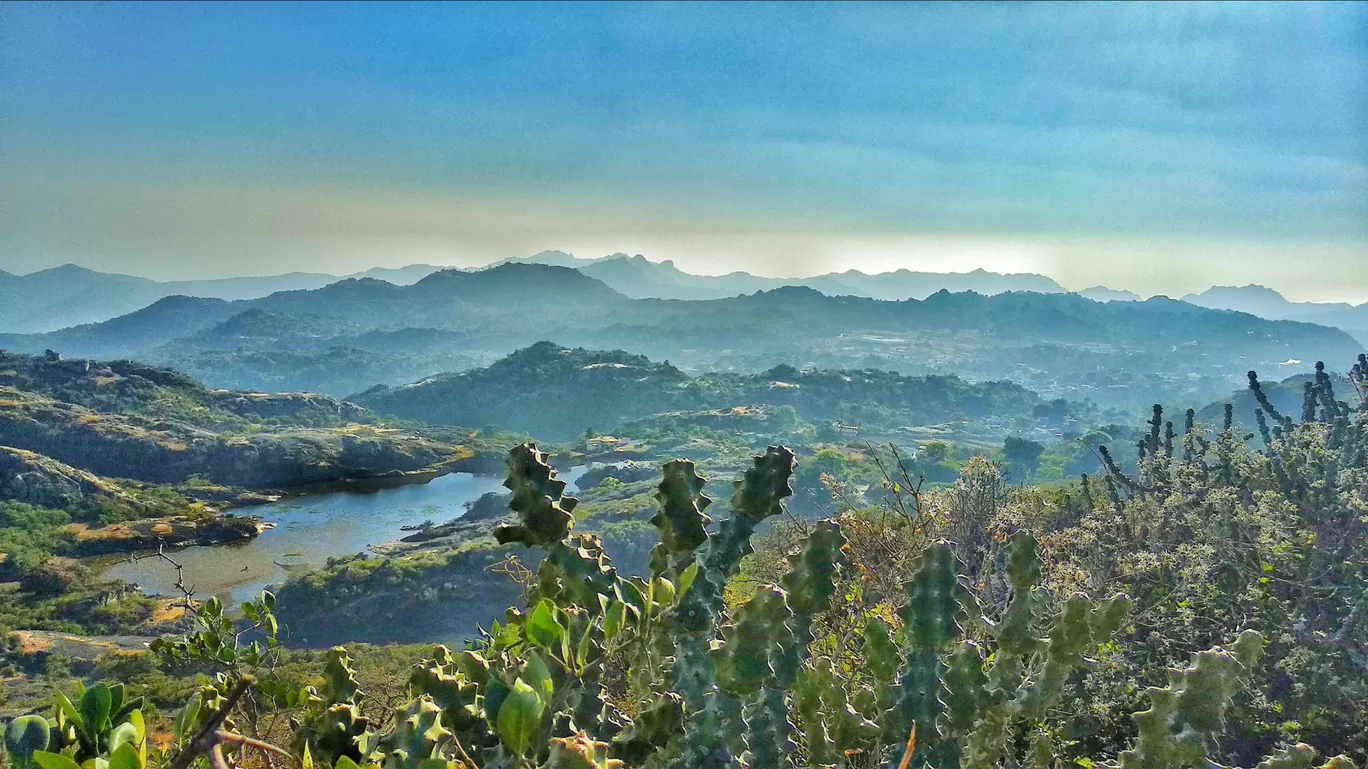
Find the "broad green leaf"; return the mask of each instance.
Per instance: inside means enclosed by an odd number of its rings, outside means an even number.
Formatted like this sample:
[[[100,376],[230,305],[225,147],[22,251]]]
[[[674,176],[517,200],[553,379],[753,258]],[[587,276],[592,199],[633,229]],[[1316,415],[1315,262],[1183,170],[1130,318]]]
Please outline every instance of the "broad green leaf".
[[[517,755],[526,756],[534,741],[541,722],[544,705],[536,691],[522,679],[518,679],[500,707],[496,723],[496,730],[502,742]]]
[[[107,769],[142,769],[143,765],[136,748],[130,743],[123,743],[118,748],[111,751]]]
[[[79,705],[81,716],[87,731],[92,737],[100,733],[107,727],[112,711],[112,695],[109,687],[102,683],[97,683],[87,689],[81,700]]]
[[[64,755],[43,751],[35,751],[32,756],[32,762],[41,769],[80,769],[80,766],[72,759]]]
[[[131,723],[123,723],[113,729],[109,736],[108,748],[111,754],[120,747],[126,744],[136,748],[139,741],[138,730],[136,726]]]
[[[576,664],[582,667],[588,661],[588,654],[592,644],[594,632],[594,626],[591,624],[585,627],[576,651]]]
[[[338,757],[334,765],[334,769],[360,769],[356,762],[347,756],[343,755]]]
[[[542,599],[528,618],[525,626],[525,630],[528,640],[540,648],[549,649],[560,643],[565,633],[565,628],[556,615],[556,606],[548,599]]]
[[[111,696],[111,720],[117,715],[124,705],[126,693],[124,683],[116,683],[108,686]]]

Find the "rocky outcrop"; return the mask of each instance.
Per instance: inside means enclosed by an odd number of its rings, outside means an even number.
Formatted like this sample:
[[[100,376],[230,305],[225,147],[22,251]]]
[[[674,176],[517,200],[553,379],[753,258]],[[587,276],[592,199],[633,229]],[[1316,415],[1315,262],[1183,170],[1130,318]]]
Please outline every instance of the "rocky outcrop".
[[[596,463],[591,465],[577,481],[577,486],[581,489],[594,488],[608,478],[612,477],[624,483],[631,483],[658,478],[660,470],[653,464],[648,462],[632,461],[625,461],[620,463],[602,464]]]
[[[224,390],[210,390],[208,394],[212,404],[239,416],[263,419],[287,419],[294,422],[317,423],[370,421],[369,412],[356,404],[313,393],[261,393]]]
[[[254,538],[268,527],[259,517],[228,515],[214,517],[194,518],[179,516],[118,523],[92,529],[83,524],[71,524],[65,528],[73,537],[75,555],[86,556],[154,550],[159,546],[178,548],[196,545],[216,545]]]
[[[0,501],[17,501],[41,507],[60,508],[71,506],[87,496],[97,496],[114,499],[136,508],[140,504],[115,483],[33,452],[0,445]]]

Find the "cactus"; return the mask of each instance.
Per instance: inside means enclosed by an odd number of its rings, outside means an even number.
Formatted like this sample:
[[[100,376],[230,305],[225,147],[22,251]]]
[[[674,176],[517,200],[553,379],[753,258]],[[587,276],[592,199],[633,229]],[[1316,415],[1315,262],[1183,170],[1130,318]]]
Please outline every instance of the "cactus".
[[[794,467],[794,453],[785,447],[770,447],[735,484],[731,503],[732,515],[721,523],[718,533],[709,539],[690,589],[682,596],[672,619],[676,629],[676,658],[672,672],[673,684],[684,700],[689,719],[681,759],[681,766],[726,766],[738,758],[738,748],[743,747],[741,705],[735,694],[758,690],[757,678],[770,662],[750,658],[751,649],[724,653],[726,681],[720,681],[716,657],[710,649],[720,619],[725,582],[735,573],[743,557],[753,551],[750,540],[759,522],[782,511],[781,500],[792,493],[789,483]],[[750,644],[755,640],[750,634],[740,635],[734,631],[733,637]],[[721,688],[718,683],[725,683],[732,691]],[[783,604],[771,598],[770,604]]]
[[[652,570],[655,575],[675,577],[693,560],[695,552],[707,539],[706,527],[712,520],[703,512],[713,501],[703,493],[705,481],[697,472],[693,463],[687,460],[677,459],[665,464],[656,496],[661,508],[650,520],[660,533],[660,541],[652,552]]]
[[[504,484],[512,493],[511,507],[519,516],[518,524],[498,526],[495,531],[495,537],[501,544],[516,543],[531,547],[547,547],[560,542],[569,534],[574,522],[572,511],[578,503],[577,498],[564,496],[565,482],[556,479],[544,453],[530,443],[520,445],[511,450],[508,460],[509,474]]]
[[[943,710],[945,655],[952,644],[959,639],[969,597],[961,583],[950,543],[940,542],[931,545],[921,554],[919,567],[907,585],[907,602],[902,613],[906,642],[904,648],[906,663],[898,680],[897,703],[889,717],[894,733],[910,733],[914,727],[918,736],[910,766],[921,767],[938,746],[937,720]]]
[[[1135,747],[1120,754],[1121,769],[1183,769],[1209,766],[1208,752],[1214,749],[1216,738],[1224,728],[1226,711],[1231,700],[1262,653],[1263,639],[1256,631],[1245,631],[1229,651],[1219,647],[1198,654],[1192,667],[1169,671],[1169,684],[1164,689],[1150,689],[1151,708],[1134,716],[1138,731]]]
[[[382,765],[387,769],[416,769],[423,766],[431,759],[445,760],[450,757],[454,735],[441,724],[441,712],[431,698],[425,695],[420,695],[405,706],[398,709],[395,717],[396,729],[379,743],[386,757]]]

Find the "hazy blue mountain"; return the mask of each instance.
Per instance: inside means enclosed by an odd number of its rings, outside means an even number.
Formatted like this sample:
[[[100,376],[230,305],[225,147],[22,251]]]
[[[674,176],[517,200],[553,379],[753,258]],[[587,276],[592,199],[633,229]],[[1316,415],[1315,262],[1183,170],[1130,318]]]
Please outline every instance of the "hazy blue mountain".
[[[525,257],[513,257],[500,260],[487,265],[486,269],[512,263],[517,264],[537,264],[578,269],[597,262],[612,258],[612,256],[608,256],[596,258],[586,258],[576,257],[572,254],[556,250],[547,250]]]
[[[21,333],[47,331],[85,323],[101,321],[142,308],[164,295],[155,281],[131,276],[102,273],[68,264],[23,275],[0,273],[0,331]]]
[[[549,251],[529,257],[502,262],[525,262],[574,267],[629,297],[696,300],[725,298],[788,286],[805,286],[831,296],[858,296],[889,300],[922,299],[940,290],[956,292],[969,291],[990,295],[1011,291],[1062,292],[1062,287],[1048,277],[1031,274],[1006,275],[979,270],[967,273],[932,273],[901,270],[871,275],[854,270],[802,278],[772,278],[737,272],[719,276],[694,275],[680,270],[672,261],[654,262],[639,254],[634,256],[619,253],[595,259],[577,258],[560,251]]]
[[[1339,328],[1353,335],[1363,346],[1368,346],[1368,304],[1291,302],[1276,291],[1260,285],[1251,284],[1243,287],[1215,286],[1199,294],[1188,294],[1183,301],[1209,308],[1231,310],[1253,314],[1264,318],[1307,322]]]
[[[849,294],[894,301],[906,299],[923,299],[940,291],[958,292],[973,292],[986,295],[993,295],[1010,292],[1058,293],[1064,289],[1050,277],[1034,274],[1000,274],[979,269],[966,273],[942,273],[920,272],[901,269],[895,271],[871,275],[855,270],[819,276],[816,280],[823,280],[850,287]],[[805,280],[803,284],[833,295],[837,292]]]
[[[377,267],[345,276],[349,278],[371,278],[385,281],[397,285],[410,285],[435,272],[453,268],[424,264],[417,264],[396,268],[389,268]]]
[[[81,325],[46,333],[24,334],[0,334],[0,349],[35,354],[51,348],[70,356],[115,358],[126,357],[133,358],[170,341],[190,335],[224,320],[234,313],[234,302],[224,300],[179,296],[160,298],[147,307],[106,321]]]
[[[628,350],[690,370],[764,371],[779,364],[827,369],[879,369],[908,375],[957,374],[976,380],[1010,380],[1045,395],[1115,405],[1158,400],[1206,403],[1239,385],[1247,369],[1275,370],[1289,360],[1302,361],[1282,368],[1288,375],[1307,371],[1314,360],[1350,361],[1362,346],[1340,330],[1307,323],[1266,320],[1249,314],[1214,310],[1161,297],[1141,302],[1095,302],[1075,294],[1012,292],[995,295],[941,290],[923,300],[888,301],[858,296],[832,296],[806,286],[786,286],[716,300],[634,299],[573,268],[510,262],[480,271],[440,270],[407,287],[369,278],[343,280],[318,289],[287,291],[256,299],[231,301],[176,296],[104,323],[33,335],[0,335],[0,348],[36,354],[49,348],[73,357],[136,357],[182,368],[216,386],[314,390],[337,394],[482,364],[548,337],[564,346]],[[611,267],[635,269],[641,264],[629,260]]]
[[[1081,296],[1099,302],[1124,301],[1144,301],[1140,295],[1126,290],[1116,290],[1101,286],[1095,286],[1076,292]]]
[[[104,321],[145,307],[162,298],[175,295],[232,300],[259,298],[281,291],[318,289],[344,278],[322,273],[296,272],[272,276],[161,282],[139,277],[97,271],[69,264],[23,275],[0,271],[0,333],[37,333]],[[411,284],[442,268],[429,265],[413,265],[400,268],[375,268],[348,277],[379,278],[398,284]]]

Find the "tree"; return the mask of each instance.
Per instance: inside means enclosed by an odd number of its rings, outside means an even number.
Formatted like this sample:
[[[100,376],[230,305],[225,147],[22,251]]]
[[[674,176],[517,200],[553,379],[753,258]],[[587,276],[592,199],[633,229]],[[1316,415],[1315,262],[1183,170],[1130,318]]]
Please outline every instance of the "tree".
[[[1014,437],[1009,437],[1004,441],[1003,452],[1003,459],[1016,480],[1025,480],[1035,473],[1044,450],[1043,444],[1032,440]]]

